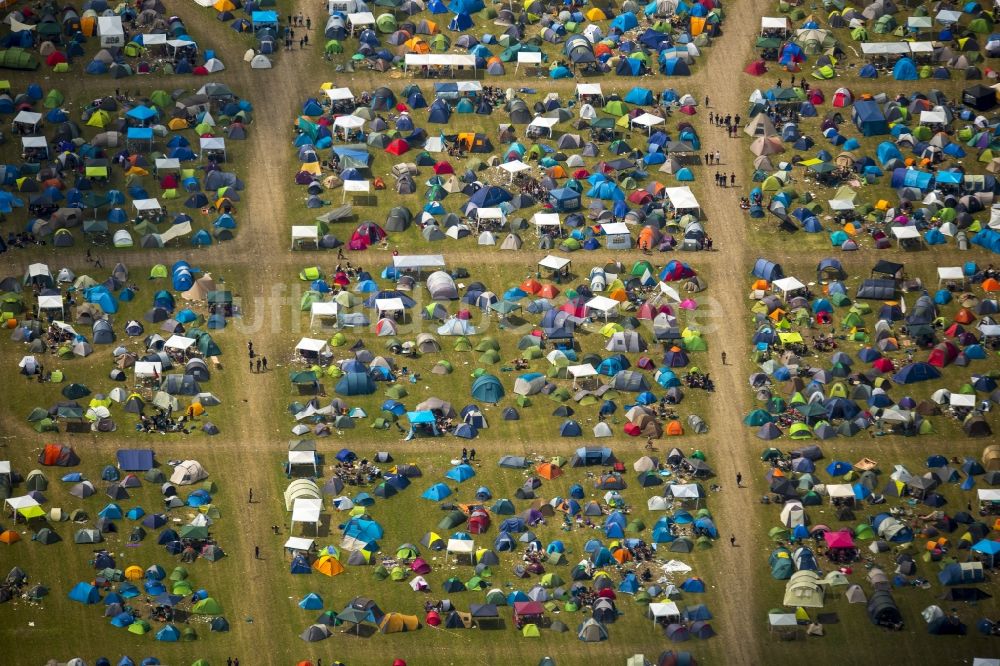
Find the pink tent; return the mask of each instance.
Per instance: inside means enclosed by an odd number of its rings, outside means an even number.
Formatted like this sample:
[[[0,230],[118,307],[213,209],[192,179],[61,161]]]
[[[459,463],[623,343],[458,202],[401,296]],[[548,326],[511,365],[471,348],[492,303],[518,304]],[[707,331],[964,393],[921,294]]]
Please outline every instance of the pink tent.
[[[684,299],[679,305],[680,308],[688,310],[694,310],[698,307],[696,302],[692,299]]]
[[[855,547],[853,536],[848,530],[841,530],[834,532],[828,532],[824,534],[824,539],[828,547],[834,549],[849,549]]]

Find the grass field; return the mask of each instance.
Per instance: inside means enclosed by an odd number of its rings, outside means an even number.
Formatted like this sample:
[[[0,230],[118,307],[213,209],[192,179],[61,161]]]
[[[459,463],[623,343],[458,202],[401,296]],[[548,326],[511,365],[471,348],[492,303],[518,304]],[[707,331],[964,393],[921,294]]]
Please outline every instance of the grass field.
[[[678,604],[707,603],[718,638],[676,644],[666,639],[629,595],[619,595],[620,619],[609,626],[608,642],[580,643],[573,632],[585,615],[559,607],[547,614],[570,627],[565,635],[543,629],[539,638],[522,638],[511,626],[511,609],[501,608],[504,631],[446,630],[425,626],[416,632],[358,637],[335,627],[332,639],[309,645],[297,637],[319,614],[296,606],[305,593],[318,592],[327,608],[340,609],[354,595],[370,596],[385,610],[422,615],[424,597],[402,582],[372,578],[374,567],[351,566],[340,576],[292,575],[282,545],[289,534],[282,493],[289,481],[283,469],[293,420],[287,405],[305,397],[294,394],[288,380],[295,342],[304,335],[331,336],[333,331],[311,332],[296,271],[316,263],[329,273],[333,255],[287,252],[288,229],[312,219],[292,178],[296,170],[290,123],[324,80],[366,91],[385,84],[398,92],[412,78],[397,71],[340,73],[322,58],[319,29],[306,52],[279,53],[273,71],[252,71],[240,60],[249,43],[206,9],[184,2],[175,8],[203,44],[214,47],[228,69],[216,77],[253,102],[256,116],[247,143],[237,146],[231,165],[248,183],[235,240],[196,254],[186,244],[150,254],[104,250],[104,265],[125,260],[140,284],[139,298],[122,308],[116,323],[142,312],[155,285],[143,279],[151,264],[192,258],[237,292],[244,316],[213,336],[223,349],[223,367],[205,386],[224,401],[206,414],[223,431],[219,437],[138,435],[127,417],[118,418],[118,432],[100,435],[36,434],[24,420],[31,407],[60,399],[53,386],[26,383],[13,370],[23,351],[5,338],[0,344],[0,360],[9,388],[0,400],[1,454],[22,475],[37,467],[37,453],[47,440],[71,443],[83,459],[77,470],[95,481],[120,447],[154,447],[159,464],[192,457],[202,461],[215,485],[211,505],[220,512],[211,532],[228,555],[215,563],[199,560],[188,566],[190,581],[219,601],[232,631],[215,634],[196,616],[197,642],[166,643],[110,626],[101,605],[84,607],[65,598],[74,583],[93,579],[92,546],[72,544],[73,523],[52,524],[64,541],[47,546],[28,540],[33,530],[2,517],[0,524],[22,532],[22,542],[0,546],[0,573],[17,564],[52,592],[39,605],[20,600],[0,605],[0,644],[19,664],[58,659],[157,655],[164,663],[187,664],[203,657],[215,666],[236,655],[242,663],[294,664],[303,659],[383,665],[402,655],[412,664],[510,663],[532,665],[548,654],[560,664],[620,663],[636,651],[652,658],[665,649],[689,649],[702,664],[750,664],[808,660],[813,663],[970,663],[972,656],[996,654],[996,647],[972,627],[979,617],[997,614],[995,598],[966,606],[937,599],[942,587],[894,589],[907,625],[903,633],[883,633],[868,622],[863,606],[830,599],[823,611],[838,613],[840,622],[826,627],[828,636],[789,643],[767,635],[764,613],[782,602],[783,584],[770,578],[767,563],[778,507],[756,502],[767,489],[760,442],[740,420],[753,405],[746,383],[751,325],[745,291],[754,256],[769,256],[806,281],[819,258],[831,252],[826,234],[779,234],[769,221],[749,221],[737,211],[737,190],[707,189],[698,170],[694,188],[719,252],[654,257],[656,267],[675,257],[688,261],[710,285],[684,322],[702,327],[710,350],[691,357],[717,380],[716,396],[689,390],[677,412],[703,414],[710,431],[657,441],[660,457],[675,443],[686,453],[703,450],[723,489],[705,498],[722,537],[714,548],[664,556],[684,561],[707,582],[705,594],[683,594]],[[387,449],[398,463],[417,463],[425,474],[398,496],[377,502],[367,510],[385,529],[381,552],[392,557],[401,543],[417,541],[443,517],[438,504],[417,497],[451,467],[462,445],[477,446],[476,474],[447,499],[466,503],[482,484],[497,498],[511,497],[529,472],[500,469],[495,462],[505,452],[537,458],[570,457],[577,446],[606,442],[626,464],[628,487],[621,495],[650,532],[659,513],[646,510],[645,500],[663,487],[639,488],[630,464],[642,454],[643,439],[625,437],[618,423],[609,441],[589,438],[597,406],[574,408],[585,437],[558,438],[557,403],[538,397],[517,422],[501,422],[499,411],[513,402],[506,362],[518,356],[519,329],[501,332],[494,319],[487,333],[499,338],[501,362],[486,369],[499,375],[509,391],[500,405],[484,411],[491,424],[474,440],[422,439],[400,444],[397,430],[371,431],[366,422],[318,441],[326,474],[342,446],[366,457]],[[483,79],[486,85],[535,88],[530,104],[552,90],[569,99],[577,81],[602,82],[605,92],[625,93],[634,85],[711,97],[715,108],[740,113],[752,89],[773,86],[777,70],[758,80],[741,74],[761,17],[776,11],[769,2],[727,6],[726,35],[703,49],[690,78],[608,76],[554,81],[512,73]],[[948,418],[936,417],[932,436],[838,439],[822,443],[827,460],[874,457],[884,472],[901,463],[916,473],[930,453],[979,457],[984,441],[966,439]],[[534,232],[525,232],[525,252],[507,255],[476,246],[474,239],[427,244],[414,228],[389,241],[403,253],[440,252],[498,293],[532,275],[543,252],[533,251]],[[422,374],[404,401],[409,407],[432,394],[465,405],[480,353],[453,352],[448,337],[439,337],[445,351],[405,362]],[[875,253],[863,246],[843,261],[852,276],[865,275],[877,258],[895,258],[933,287],[936,266],[988,261],[982,252],[960,253],[947,246],[916,253]],[[178,562],[149,537],[136,547],[124,543],[133,523],[125,518],[107,542],[118,567],[162,565],[169,574]],[[474,570],[421,547],[432,568],[430,598],[450,597],[461,611],[482,600],[486,592],[441,593],[443,582],[453,575],[467,582]],[[4,274],[21,275],[31,260],[83,270],[83,248],[42,247],[4,255]],[[721,147],[724,164],[749,183],[748,139],[720,142],[702,110],[691,119],[707,148]],[[593,529],[562,530],[558,513],[534,530],[543,544],[559,538],[566,544],[568,564],[545,568],[567,579]],[[96,81],[109,93],[114,81],[37,73],[11,75],[15,89],[38,78],[63,90],[77,114]],[[918,613],[931,602],[956,611],[972,630],[965,638],[927,636]],[[48,507],[83,508],[93,517],[109,501],[100,482],[96,495],[83,502],[70,496],[57,468],[46,468]],[[107,349],[99,347],[92,357],[65,361],[69,381],[84,380],[94,392],[109,390]],[[588,500],[598,495],[587,469],[568,468],[554,481],[543,480],[539,497],[565,496],[571,484],[580,482]],[[835,87],[908,92],[912,86],[886,80],[861,82],[842,66],[839,78],[821,84],[829,100]],[[511,555],[503,555],[487,586],[528,591],[538,578],[515,579]],[[618,258],[628,267],[640,256],[603,251],[571,254],[579,283],[590,267]],[[146,94],[157,88],[196,87],[207,79],[154,77],[125,80]],[[242,374],[246,339],[269,357],[272,373]],[[160,490],[146,482],[122,506],[160,510]],[[318,534],[319,545],[339,544],[338,526],[349,514],[330,510]],[[382,221],[397,199],[383,192],[376,206],[356,208],[357,220]],[[390,262],[389,252],[374,249],[348,256],[374,273]],[[475,115],[452,120],[494,138],[501,109],[487,120]],[[277,8],[281,16],[302,11],[322,28],[319,7],[283,2]],[[375,417],[384,398],[381,382],[376,393],[353,401]],[[603,351],[603,337],[593,329],[580,336],[581,352]],[[946,485],[947,509],[963,509],[971,493]],[[376,354],[384,352],[384,338],[349,331]],[[454,373],[440,377],[429,372],[440,357],[452,361]],[[826,505],[809,510],[815,519],[840,527]],[[377,150],[373,175],[387,175],[391,159]],[[398,334],[402,341],[430,328],[419,319]],[[962,81],[916,81],[955,94]],[[796,182],[824,204],[830,192],[811,183]],[[956,389],[967,378],[948,368],[943,382]],[[475,536],[476,544],[493,545],[498,519],[486,534]],[[918,559],[918,574],[933,579],[937,566]],[[893,194],[881,186],[861,190],[864,199]],[[341,223],[330,230],[344,241],[355,225]],[[183,507],[170,513],[185,524],[197,510]],[[28,221],[18,213],[2,225],[5,232]],[[740,470],[749,489],[737,492],[730,481]],[[549,362],[539,358],[529,368],[545,373]],[[404,201],[414,209],[424,202],[416,195]],[[542,44],[551,61],[559,46]],[[498,32],[486,22],[474,32]],[[433,82],[416,79],[427,95]],[[336,380],[323,380],[330,398]],[[722,367],[719,350],[734,360]],[[850,581],[864,579],[858,566]]]

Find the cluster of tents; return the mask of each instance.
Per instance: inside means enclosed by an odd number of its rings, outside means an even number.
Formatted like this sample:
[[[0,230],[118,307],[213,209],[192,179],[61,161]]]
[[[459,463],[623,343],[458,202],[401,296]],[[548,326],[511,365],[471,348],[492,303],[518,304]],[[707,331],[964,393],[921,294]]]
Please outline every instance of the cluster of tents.
[[[994,18],[989,9],[975,3],[941,9],[933,15],[927,6],[903,7],[892,0],[878,0],[860,8],[830,4],[827,16],[807,15],[804,9],[791,4],[779,5],[779,10],[788,16],[762,18],[761,33],[755,44],[759,56],[744,69],[747,73],[758,76],[767,71],[767,62],[774,62],[784,70],[796,73],[808,67],[813,78],[827,81],[837,76],[837,67],[853,66],[859,57],[864,59],[857,72],[863,78],[875,78],[890,72],[895,81],[907,81],[930,78],[949,79],[954,73],[968,79],[981,79],[984,73],[975,63],[1000,52],[1000,39],[994,31]],[[839,31],[854,44],[839,40],[835,30]]]
[[[425,241],[476,237],[478,245],[496,246],[500,230],[508,233],[499,246],[515,250],[522,246],[521,232],[533,225],[540,232],[539,246],[545,250],[558,244],[561,250],[629,249],[635,244],[647,249],[700,249],[706,237],[699,204],[685,183],[695,180],[688,158],[700,149],[700,139],[691,122],[680,120],[675,131],[666,129],[668,121],[645,108],[665,104],[694,115],[698,103],[691,95],[634,87],[623,97],[603,95],[598,84],[587,84],[577,110],[552,93],[532,107],[511,92],[503,109],[510,122],[499,125],[500,150],[495,153],[490,136],[447,130],[463,114],[498,114],[476,83],[456,91],[453,84],[437,84],[430,104],[417,84],[409,84],[398,95],[387,87],[375,90],[368,105],[358,107],[349,89],[326,87],[329,100],[306,99],[296,122],[297,183],[305,188],[307,209],[331,208],[316,218],[317,228],[299,238],[293,228],[293,245],[304,239],[327,249],[344,243],[329,231],[332,223],[357,216],[356,198],[377,190],[394,190],[406,204],[393,207],[382,226],[365,220],[379,230],[374,238],[352,236],[346,246],[357,251],[417,224]],[[548,195],[517,193],[516,178],[533,178]],[[372,177],[379,159],[391,159],[394,182]],[[472,155],[462,164],[442,154],[455,144]],[[673,176],[679,185],[671,188],[650,178],[650,169]],[[323,164],[330,159],[339,162],[339,173],[324,175]],[[623,138],[630,128],[643,133],[636,146]],[[516,140],[512,126],[527,125],[527,140]],[[635,240],[629,227],[612,223],[621,220],[638,226],[639,236]],[[399,110],[396,119],[386,122],[379,111]],[[428,127],[417,125],[426,108]],[[335,188],[344,191],[339,199],[328,195]]]
[[[510,63],[528,62],[541,69],[549,57],[542,52],[545,45],[559,45],[566,64],[553,62],[544,71],[553,79],[573,77],[570,67],[590,74],[613,73],[622,76],[639,76],[657,71],[668,76],[689,76],[691,64],[721,31],[724,14],[720,2],[709,0],[689,3],[682,0],[660,0],[641,6],[633,2],[625,3],[617,14],[607,5],[585,8],[553,8],[536,0],[527,1],[518,9],[489,7],[481,0],[432,0],[427,3],[390,0],[372,8],[362,0],[341,0],[329,3],[330,15],[324,27],[326,54],[345,54],[345,42],[356,34],[358,44],[346,67],[350,72],[361,61],[377,71],[385,71],[394,66],[427,65],[430,61],[410,60],[407,55],[453,55],[455,60],[442,59],[437,65],[469,64],[494,76],[504,75]],[[480,19],[498,26],[502,31],[474,36],[470,31]],[[538,25],[539,33],[530,37],[525,33],[527,25]],[[639,33],[639,16],[649,20],[649,27]],[[532,58],[522,59],[519,54],[539,54]],[[460,34],[454,42],[447,32]],[[376,8],[392,10],[375,15]]]
[[[845,271],[838,259],[828,258],[818,263],[817,280],[823,283],[822,294],[811,294],[797,278],[785,276],[780,265],[759,258],[754,267],[752,357],[758,368],[748,379],[758,405],[744,418],[747,425],[756,428],[759,438],[770,441],[785,435],[795,440],[853,437],[864,431],[893,432],[906,435],[929,434],[934,431],[930,417],[946,412],[961,421],[964,432],[971,437],[988,437],[992,430],[986,417],[989,405],[1000,396],[988,370],[976,371],[988,357],[986,350],[1000,331],[994,324],[997,302],[972,263],[967,277],[959,267],[956,277],[967,290],[954,292],[942,288],[933,295],[924,290],[908,308],[902,290],[904,265],[880,260],[873,268],[872,277],[862,280],[852,295],[847,289]],[[822,363],[804,361],[813,351],[803,332],[819,323],[844,334],[845,341],[821,356]],[[941,370],[950,366],[969,368],[968,381],[952,390],[938,385],[917,397],[898,393],[921,388],[942,378]],[[928,353],[902,352],[908,343]]]
[[[828,598],[842,595],[851,603],[866,604],[871,622],[883,626],[899,626],[904,621],[890,593],[893,587],[908,587],[917,578],[934,580],[946,590],[942,598],[954,600],[981,599],[987,593],[974,585],[984,582],[984,567],[993,567],[1000,545],[994,534],[996,527],[957,507],[950,511],[941,492],[946,484],[956,484],[968,494],[980,481],[990,485],[1000,484],[1000,466],[993,446],[986,449],[982,461],[967,457],[958,467],[940,453],[926,457],[927,472],[917,475],[898,463],[883,482],[876,463],[866,458],[854,464],[838,459],[822,465],[823,452],[812,444],[786,454],[769,447],[760,458],[771,465],[768,477],[771,491],[780,499],[779,524],[768,532],[771,539],[779,543],[767,559],[773,579],[787,581],[783,605],[795,608],[799,622],[808,622],[810,609],[822,608]],[[888,553],[895,558],[867,569],[868,592],[848,578],[850,570],[834,569],[825,575],[815,547],[821,544],[832,559],[843,564],[860,558],[863,548],[876,558]],[[931,517],[919,523],[898,519],[878,498],[922,503],[931,509]],[[837,529],[811,520],[806,508],[834,502],[836,520],[847,524]],[[923,612],[930,634],[959,633],[956,627],[940,626],[941,611],[933,606]],[[979,491],[979,500],[988,503],[1000,495],[996,490]],[[922,553],[908,551],[907,543],[926,542]],[[858,514],[870,505],[877,508],[863,520]],[[820,467],[831,478],[827,483],[820,479]],[[893,575],[887,575],[885,564],[896,567]]]
[[[122,262],[115,265],[103,283],[65,267],[54,273],[46,264],[30,264],[22,280],[8,278],[1,281],[7,318],[17,322],[9,338],[26,346],[26,352],[17,365],[21,374],[32,378],[42,373],[48,352],[43,321],[49,317],[65,338],[55,349],[59,364],[68,363],[67,367],[48,368],[45,386],[58,387],[62,399],[47,408],[35,407],[26,417],[37,432],[59,432],[61,427],[70,432],[110,432],[117,428],[111,409],[117,407],[138,419],[146,406],[140,387],[150,388],[152,406],[168,414],[180,411],[193,420],[205,414],[206,409],[220,404],[220,399],[200,386],[211,379],[213,359],[223,354],[212,333],[225,327],[232,310],[232,293],[218,287],[210,274],[201,275],[185,261],[178,261],[169,269],[160,263],[152,268],[149,277],[152,282],[169,280],[171,289],[152,290],[150,307],[141,318],[114,321],[123,304],[130,304],[138,295],[128,269]],[[107,378],[115,384],[107,393],[95,393],[85,384],[73,381],[75,359],[90,357],[96,346],[109,348],[111,365]],[[38,318],[20,318],[26,311],[24,288],[37,289],[36,304]],[[128,339],[142,339],[144,353],[137,353],[125,346]],[[206,434],[217,434],[218,428],[208,420],[201,425]],[[188,305],[181,307],[173,295],[177,293]],[[77,299],[71,316],[70,297]],[[131,390],[124,386],[130,379],[135,385]],[[153,325],[160,332],[146,332]],[[83,327],[90,327],[90,335],[83,332]],[[191,401],[182,407],[181,398]]]
[[[367,512],[377,501],[390,502],[424,475],[418,466],[395,463],[388,451],[375,454],[374,461],[387,467],[375,489],[344,496],[345,483],[335,474],[326,480],[296,477],[285,491],[286,509],[292,513],[292,523],[301,522],[307,506],[316,507],[315,523],[326,503],[345,517],[338,527],[341,542],[315,547],[315,540],[292,536],[286,545],[294,554],[288,570],[293,575],[356,575],[366,568],[374,582],[405,583],[415,592],[438,592],[447,595],[434,610],[424,610],[423,618],[399,613],[383,613],[371,599],[353,599],[343,611],[326,610],[300,636],[309,643],[330,637],[330,628],[344,624],[357,633],[412,631],[424,625],[454,629],[503,627],[499,607],[510,607],[515,628],[525,637],[538,637],[541,627],[563,633],[569,628],[549,613],[587,611],[587,616],[576,629],[579,639],[586,642],[607,640],[609,627],[624,613],[620,600],[627,596],[646,608],[647,616],[663,626],[672,642],[712,637],[711,612],[701,603],[680,610],[674,600],[706,591],[704,579],[690,575],[691,567],[674,559],[664,567],[671,575],[686,576],[678,584],[642,583],[634,566],[633,548],[644,542],[657,544],[669,552],[690,553],[695,547],[708,549],[719,534],[706,507],[695,514],[682,507],[697,507],[706,494],[698,485],[669,481],[663,494],[650,497],[648,511],[675,509],[648,528],[639,512],[624,513],[630,503],[622,496],[624,467],[608,448],[580,447],[570,459],[559,457],[532,462],[510,454],[499,458],[500,469],[519,476],[531,466],[530,476],[512,499],[496,498],[488,487],[475,484],[476,466],[459,462],[442,475],[446,482],[429,484],[420,497],[450,509],[419,539],[386,549],[386,529]],[[611,467],[619,485],[591,502],[580,482],[568,486],[567,496],[541,500],[542,489],[563,475],[580,475],[590,466]],[[567,524],[584,518],[601,526],[583,547],[582,559],[574,566],[568,559],[570,550],[561,537],[543,541],[547,522],[561,515]],[[537,577],[529,588],[504,590],[494,585],[494,572],[504,557],[525,547],[543,553],[541,560],[514,564],[513,576],[524,581]],[[664,484],[643,481],[658,476],[659,461],[645,456],[632,464],[641,488]],[[686,458],[675,449],[664,462],[676,470],[705,459],[699,451]],[[324,604],[321,594],[313,592],[299,600],[303,610],[322,611]],[[457,610],[457,601],[472,592],[484,602],[468,604],[468,611]],[[315,450],[314,442],[292,441],[289,453]],[[336,454],[337,461],[351,463],[359,456],[345,448]],[[622,566],[627,572],[616,584],[605,568]],[[679,535],[676,526],[690,525],[698,542]],[[595,593],[593,603],[582,603],[579,595],[589,589]],[[455,565],[473,567],[467,575],[459,573]],[[602,477],[595,487],[611,488]],[[394,564],[381,564],[388,555]],[[444,557],[448,564],[434,564]],[[468,503],[456,503],[461,495]]]
[[[630,269],[616,261],[591,269],[590,278],[572,289],[530,278],[506,290],[493,291],[477,280],[458,287],[455,276],[469,275],[462,269],[429,273],[422,285],[390,265],[379,276],[396,288],[380,289],[372,274],[326,276],[318,267],[305,267],[299,277],[311,286],[302,299],[301,310],[311,313],[311,321],[333,319],[339,330],[329,338],[302,337],[295,349],[305,367],[297,366],[288,377],[298,395],[315,396],[324,380],[333,379],[337,396],[325,405],[316,397],[288,405],[296,423],[293,434],[325,436],[368,419],[372,429],[389,429],[404,418],[409,424],[408,437],[441,435],[437,420],[456,420],[452,435],[471,440],[488,425],[481,406],[513,401],[499,414],[502,421],[520,420],[520,411],[544,396],[559,404],[553,413],[561,437],[581,437],[584,429],[572,416],[578,408],[595,408],[602,417],[593,428],[593,437],[610,437],[622,413],[626,435],[654,437],[707,433],[707,423],[696,413],[662,423],[656,406],[663,401],[675,408],[684,402],[686,390],[683,372],[699,372],[692,357],[708,349],[707,341],[696,327],[682,325],[682,315],[699,307],[694,297],[706,284],[688,264],[674,260],[658,271],[649,261],[639,260]],[[468,394],[475,402],[460,409],[451,406],[456,396],[426,398],[414,407],[407,405],[408,390],[397,355],[403,355],[409,373],[425,370],[431,375],[452,375],[458,362],[450,352],[479,355]],[[505,382],[490,367],[502,363],[500,340],[477,334],[477,320],[493,316],[509,321],[519,316],[538,318],[536,331],[523,335],[516,345],[525,368]],[[583,352],[575,343],[578,328],[597,325],[603,352]],[[371,326],[385,351],[348,340],[349,329]],[[423,331],[410,341],[400,338],[401,327],[418,318],[437,324],[436,333]],[[665,350],[660,361],[653,361],[650,346],[661,341]],[[418,310],[415,303],[425,288],[432,303]],[[383,382],[383,403],[367,404]],[[540,333],[557,346],[546,353]],[[646,339],[645,326],[652,326],[653,339]],[[424,357],[432,362],[422,369]]]
[[[25,208],[29,218],[23,229],[59,248],[72,246],[81,240],[109,242],[117,248],[160,248],[185,236],[196,247],[233,238],[236,226],[234,211],[244,185],[234,172],[226,171],[227,141],[245,141],[253,107],[223,84],[208,84],[195,91],[180,89],[170,93],[160,89],[123,107],[113,96],[101,97],[85,106],[79,119],[73,119],[63,107],[65,98],[57,88],[46,91],[34,82],[22,92],[0,88],[0,114],[11,114],[14,131],[22,149],[22,161],[3,165],[1,174],[0,211],[6,214]],[[214,210],[211,226],[198,229],[200,216],[187,211]],[[194,167],[200,163],[203,175]]]
[[[750,136],[755,168],[749,213],[754,219],[771,215],[784,230],[829,234],[832,247],[854,251],[867,235],[876,249],[886,249],[895,241],[904,247],[954,244],[960,249],[969,249],[970,244],[998,251],[997,217],[989,200],[979,194],[997,189],[995,173],[1000,169],[1000,158],[993,158],[998,132],[982,113],[996,105],[995,90],[979,86],[965,90],[961,111],[941,91],[915,92],[892,99],[883,94],[857,96],[848,88],[838,88],[831,99],[833,108],[820,120],[816,130],[829,145],[814,151],[819,135],[810,137],[805,118],[818,117],[817,106],[826,100],[820,89],[776,88],[751,95],[751,118],[744,131]],[[906,211],[886,200],[865,202],[845,181],[856,178],[869,184],[890,183]],[[790,183],[798,170],[833,190],[827,206],[799,191]],[[796,106],[803,120],[775,127],[769,116],[773,109]],[[860,139],[884,136],[872,154],[864,154]],[[833,213],[836,226],[828,229],[820,220],[827,213]],[[787,150],[796,151],[789,160],[782,156]],[[862,234],[862,224],[872,227],[869,234]],[[849,121],[857,135],[845,131]],[[766,207],[762,204],[764,195],[771,197]]]
[[[75,62],[85,63],[79,71],[89,75],[107,75],[117,80],[135,75],[157,73],[168,74],[207,75],[225,68],[209,49],[204,56],[199,56],[199,47],[180,17],[169,14],[161,0],[145,0],[134,5],[112,8],[102,0],[86,3],[82,10],[69,5],[59,8],[54,5],[16,9],[5,16],[4,22],[9,28],[0,41],[0,66],[11,69],[35,70],[43,63],[55,73],[71,73]],[[123,23],[133,23],[138,29],[127,41]]]

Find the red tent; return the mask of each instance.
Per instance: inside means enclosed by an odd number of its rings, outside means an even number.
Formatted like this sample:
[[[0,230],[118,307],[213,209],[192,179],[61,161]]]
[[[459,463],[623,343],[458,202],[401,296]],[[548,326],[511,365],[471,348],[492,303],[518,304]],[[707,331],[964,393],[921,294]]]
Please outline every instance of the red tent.
[[[399,156],[407,152],[410,148],[409,144],[404,139],[398,138],[390,142],[385,149],[384,151],[393,155]]]
[[[434,165],[433,169],[434,173],[439,175],[446,174],[453,174],[454,170],[451,164],[445,161],[439,161]]]
[[[761,76],[767,72],[767,68],[764,60],[759,59],[750,63],[744,68],[744,72],[754,76]]]
[[[46,64],[53,67],[57,64],[67,62],[67,58],[65,54],[58,51],[54,51],[48,55],[46,59]]]
[[[846,530],[840,530],[835,532],[828,532],[824,533],[824,540],[829,548],[838,549],[845,549],[854,548],[855,546],[852,534]]]
[[[872,367],[880,372],[885,373],[889,373],[894,371],[894,366],[891,360],[885,357],[877,359],[873,362]]]

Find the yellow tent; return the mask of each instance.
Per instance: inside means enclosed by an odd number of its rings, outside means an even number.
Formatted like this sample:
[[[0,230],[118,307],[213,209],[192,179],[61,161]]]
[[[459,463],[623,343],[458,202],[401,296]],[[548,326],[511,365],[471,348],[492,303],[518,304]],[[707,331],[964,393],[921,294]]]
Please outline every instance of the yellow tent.
[[[344,572],[344,567],[336,558],[329,555],[323,555],[313,563],[313,569],[319,573],[332,577],[336,576]]]
[[[607,18],[606,14],[600,9],[595,7],[589,10],[585,14],[586,18],[590,21],[597,21],[606,20]],[[534,4],[530,2],[525,2],[525,9],[532,4]]]
[[[235,10],[236,8],[235,4],[230,0],[218,0],[213,4],[213,8],[218,12],[231,11]]]
[[[124,573],[126,579],[133,581],[137,581],[142,579],[144,573],[142,568],[133,564],[132,566],[127,567]]]
[[[321,175],[321,167],[319,162],[312,162],[308,163],[304,163],[300,165],[299,170],[304,171],[311,174],[317,175]]]
[[[175,131],[187,129],[189,125],[186,120],[182,118],[177,117],[170,120],[168,124],[168,128]]]
[[[94,112],[88,120],[86,125],[91,127],[104,128],[110,121],[110,115],[102,109]]]

